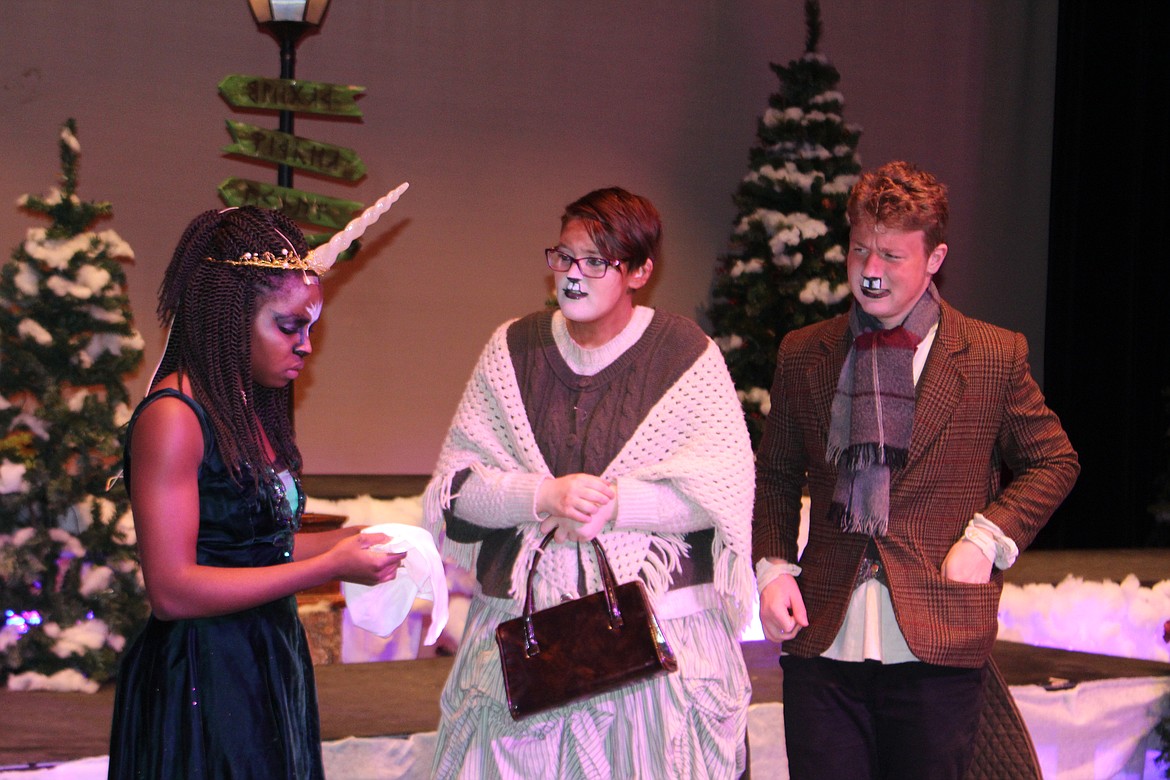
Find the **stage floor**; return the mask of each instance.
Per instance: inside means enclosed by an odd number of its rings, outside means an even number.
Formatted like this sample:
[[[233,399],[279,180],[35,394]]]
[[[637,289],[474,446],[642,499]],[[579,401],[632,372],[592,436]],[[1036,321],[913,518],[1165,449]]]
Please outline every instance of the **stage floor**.
[[[374,663],[315,666],[321,716],[322,737],[326,742],[350,736],[363,737],[395,736],[436,730],[439,717],[438,696],[451,666],[452,658],[440,658]],[[104,686],[97,694],[0,691],[0,769],[54,763],[107,754],[113,698],[112,686]],[[1009,685],[1045,685],[1053,678],[1077,682],[1110,678],[1170,676],[1170,664],[1033,647],[1017,643],[997,642],[993,655]],[[767,642],[747,642],[742,646],[753,684],[753,703],[780,701],[780,673],[777,663],[777,646]]]
[[[438,698],[453,659],[440,657],[406,661],[354,664],[328,664],[316,666],[323,740],[330,741],[350,736],[361,737],[395,736],[435,730],[439,719]],[[0,768],[54,763],[107,754],[108,738],[113,700],[113,686],[106,685],[96,694],[0,691]],[[1170,664],[1165,663],[1051,649],[997,641],[993,655],[1009,685],[1045,685],[1054,677],[1076,683],[1111,678],[1170,677]],[[1145,585],[1166,579],[1170,568],[1170,548],[1141,550],[1078,551],[1026,551],[1004,577],[1008,583],[1059,583],[1070,573],[1087,580],[1119,582],[1132,573]],[[777,645],[762,641],[744,643],[743,650],[753,684],[753,702],[757,704],[781,700]]]

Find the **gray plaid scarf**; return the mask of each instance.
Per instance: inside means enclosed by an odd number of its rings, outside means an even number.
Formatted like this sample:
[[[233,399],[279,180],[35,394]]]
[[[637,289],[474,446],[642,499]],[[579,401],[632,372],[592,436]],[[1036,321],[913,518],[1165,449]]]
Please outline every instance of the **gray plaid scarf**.
[[[832,406],[826,461],[839,468],[833,500],[828,517],[839,522],[844,532],[884,537],[889,519],[890,470],[905,466],[911,439],[915,400],[913,360],[917,346],[939,319],[940,308],[937,290],[932,282],[901,325],[886,330],[854,301],[850,315],[850,333],[854,340],[844,362]]]

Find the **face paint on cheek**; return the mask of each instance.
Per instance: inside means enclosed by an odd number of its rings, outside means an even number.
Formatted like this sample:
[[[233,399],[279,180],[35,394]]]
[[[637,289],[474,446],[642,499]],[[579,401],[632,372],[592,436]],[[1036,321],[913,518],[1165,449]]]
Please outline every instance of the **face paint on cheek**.
[[[320,300],[307,305],[307,314],[309,318],[309,325],[310,327],[318,321],[321,315],[323,308],[323,304]]]

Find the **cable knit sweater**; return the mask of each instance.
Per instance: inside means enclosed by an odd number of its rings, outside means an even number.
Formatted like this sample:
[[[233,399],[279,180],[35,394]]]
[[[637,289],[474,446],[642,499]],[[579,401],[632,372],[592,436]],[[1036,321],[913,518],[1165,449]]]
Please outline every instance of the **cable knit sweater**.
[[[640,577],[656,603],[671,585],[688,554],[687,535],[710,528],[710,554],[714,587],[737,630],[749,620],[753,589],[750,561],[751,512],[754,483],[752,455],[740,404],[718,348],[688,319],[639,308],[626,332],[608,345],[630,343],[620,356],[602,356],[597,381],[622,381],[620,401],[602,400],[609,446],[616,454],[602,464],[584,448],[578,464],[556,450],[573,432],[541,406],[541,386],[554,376],[578,389],[590,387],[589,368],[596,356],[574,344],[555,328],[553,316],[545,312],[500,326],[485,347],[459,405],[424,500],[424,519],[446,554],[462,565],[478,568],[480,554],[490,554],[510,569],[510,597],[517,599],[541,536],[533,505],[536,488],[544,478],[572,472],[574,467],[596,465],[599,476],[618,484],[618,517],[599,536],[620,582]],[[539,609],[580,591],[577,545],[556,545],[542,558],[534,594]],[[486,548],[484,540],[444,533],[444,516],[458,497],[457,515],[486,529],[514,529],[515,544]],[[531,369],[535,350],[554,350],[553,371]],[[595,566],[585,560],[585,590],[599,588]],[[632,360],[634,381],[605,374],[623,370]],[[458,479],[470,469],[474,475],[461,485]],[[522,392],[518,375],[527,383]]]

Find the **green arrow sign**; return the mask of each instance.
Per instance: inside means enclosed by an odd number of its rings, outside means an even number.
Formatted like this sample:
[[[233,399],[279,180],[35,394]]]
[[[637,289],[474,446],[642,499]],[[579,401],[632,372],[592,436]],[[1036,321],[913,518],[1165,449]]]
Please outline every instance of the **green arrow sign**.
[[[269,78],[241,75],[229,75],[218,84],[219,93],[235,108],[281,110],[339,116],[362,117],[362,112],[354,101],[356,96],[365,92],[365,88],[307,81]]]
[[[350,181],[357,181],[365,175],[366,169],[356,152],[351,149],[301,138],[287,133],[266,129],[228,119],[227,126],[234,143],[222,149],[225,153],[242,155]]]
[[[295,221],[336,229],[344,228],[353,215],[363,209],[363,203],[327,197],[294,189],[233,177],[224,181],[218,188],[221,199],[229,206],[251,205],[278,210]]]

